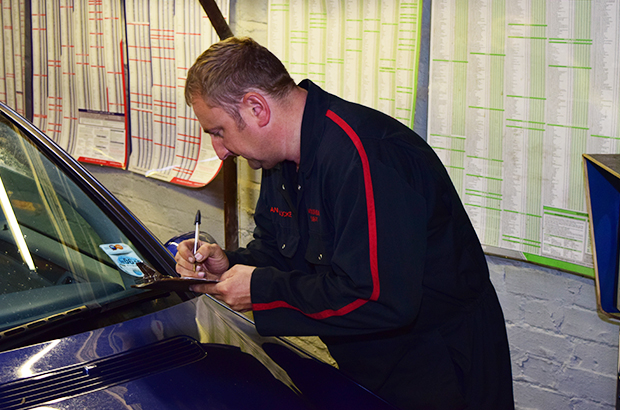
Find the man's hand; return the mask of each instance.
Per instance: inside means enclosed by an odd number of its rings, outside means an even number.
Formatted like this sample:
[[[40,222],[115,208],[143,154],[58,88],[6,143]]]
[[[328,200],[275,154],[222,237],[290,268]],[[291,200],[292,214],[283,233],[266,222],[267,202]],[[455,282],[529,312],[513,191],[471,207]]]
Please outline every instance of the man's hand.
[[[175,259],[177,263],[176,270],[181,276],[196,277],[204,277],[208,279],[220,279],[220,276],[229,268],[229,262],[223,250],[216,244],[203,243],[194,256],[193,251],[194,239],[189,239],[180,243],[177,248],[177,252]]]
[[[230,269],[220,276],[220,282],[215,284],[193,285],[191,289],[197,292],[207,293],[219,300],[227,304],[235,311],[243,312],[252,310],[252,306],[250,289],[251,277],[255,267],[243,265],[235,265]]]
[[[255,267],[243,265],[235,265],[229,270],[229,262],[223,250],[217,244],[202,244],[195,255],[193,255],[194,239],[188,239],[178,245],[175,259],[177,263],[176,270],[181,276],[194,277],[203,277],[209,279],[216,279],[221,282],[215,284],[193,285],[190,290],[197,292],[209,294],[229,305],[234,310],[242,312],[252,310],[250,289],[251,277]]]

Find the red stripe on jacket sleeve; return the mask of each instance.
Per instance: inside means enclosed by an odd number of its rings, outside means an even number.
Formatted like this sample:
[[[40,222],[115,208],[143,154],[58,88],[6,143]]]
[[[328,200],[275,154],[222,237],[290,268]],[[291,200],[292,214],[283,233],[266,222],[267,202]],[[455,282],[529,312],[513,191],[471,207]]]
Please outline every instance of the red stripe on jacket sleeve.
[[[359,137],[356,133],[345,121],[332,111],[328,109],[326,116],[336,123],[349,137],[358,151],[362,164],[364,180],[367,209],[367,216],[369,240],[369,258],[373,287],[371,295],[369,299],[358,299],[337,310],[329,309],[320,312],[312,313],[307,313],[283,301],[277,301],[266,303],[261,303],[253,304],[253,310],[258,311],[279,308],[287,308],[296,310],[311,318],[318,319],[323,319],[334,316],[341,316],[351,312],[360,307],[369,301],[375,301],[379,298],[380,290],[380,284],[378,270],[376,215],[373,187],[368,159],[364,148]]]
[[[367,216],[369,240],[369,250],[370,266],[373,284],[373,291],[371,295],[370,300],[374,301],[378,299],[380,291],[380,287],[378,269],[377,232],[376,221],[376,213],[372,180],[370,170],[369,162],[364,148],[359,137],[351,127],[341,118],[329,109],[326,114],[328,118],[332,119],[336,124],[342,128],[352,141],[357,149],[361,159],[363,171],[367,208]]]

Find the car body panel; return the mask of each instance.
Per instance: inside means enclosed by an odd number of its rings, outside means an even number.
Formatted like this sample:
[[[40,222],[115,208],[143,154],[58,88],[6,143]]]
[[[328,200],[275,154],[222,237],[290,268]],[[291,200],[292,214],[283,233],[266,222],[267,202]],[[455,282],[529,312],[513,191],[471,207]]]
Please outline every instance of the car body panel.
[[[96,330],[6,352],[0,354],[0,408],[20,409],[25,408],[68,409],[87,408],[126,408],[171,409],[194,408],[317,409],[375,409],[392,408],[379,398],[349,380],[336,369],[293,347],[281,339],[260,337],[251,322],[205,295],[152,314]],[[198,357],[178,358],[177,353],[189,345],[202,352]],[[74,387],[56,391],[48,386],[58,385],[60,379]],[[91,378],[86,387],[75,386]],[[124,362],[135,362],[128,370]]]

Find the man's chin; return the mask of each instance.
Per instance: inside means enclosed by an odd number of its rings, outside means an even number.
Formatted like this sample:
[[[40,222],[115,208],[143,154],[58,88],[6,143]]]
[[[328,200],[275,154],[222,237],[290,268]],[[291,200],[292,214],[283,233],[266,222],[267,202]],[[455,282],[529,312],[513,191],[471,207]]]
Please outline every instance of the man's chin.
[[[247,160],[248,165],[253,169],[257,170],[262,169],[268,170],[269,169],[273,168],[278,164],[276,163],[266,162],[254,160]]]
[[[252,160],[247,160],[248,164],[252,169],[257,170],[262,168],[266,169],[270,169],[262,166],[264,165],[260,163],[260,162]]]

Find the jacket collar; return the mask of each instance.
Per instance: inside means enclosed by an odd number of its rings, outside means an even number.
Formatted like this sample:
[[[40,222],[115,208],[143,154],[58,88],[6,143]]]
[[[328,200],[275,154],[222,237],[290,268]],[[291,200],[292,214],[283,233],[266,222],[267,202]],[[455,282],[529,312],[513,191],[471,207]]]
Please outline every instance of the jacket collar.
[[[302,121],[301,136],[300,159],[299,172],[308,175],[313,166],[317,152],[323,138],[326,119],[326,113],[329,107],[329,99],[330,95],[307,78],[299,83],[300,87],[306,89],[308,93],[304,109]]]

